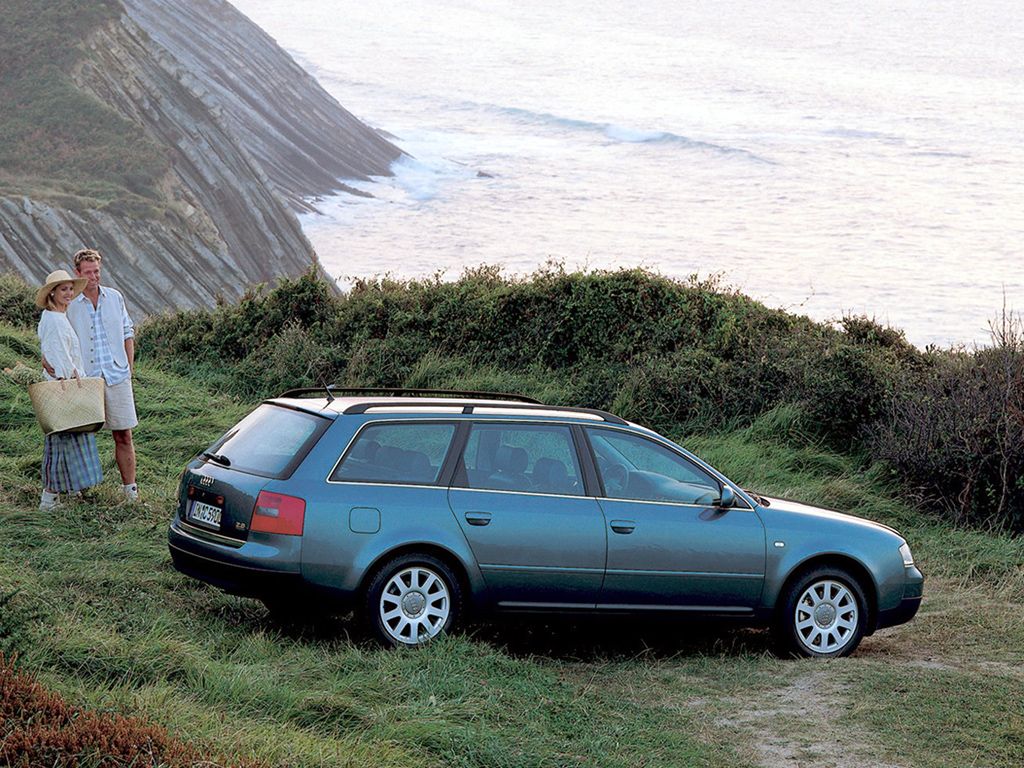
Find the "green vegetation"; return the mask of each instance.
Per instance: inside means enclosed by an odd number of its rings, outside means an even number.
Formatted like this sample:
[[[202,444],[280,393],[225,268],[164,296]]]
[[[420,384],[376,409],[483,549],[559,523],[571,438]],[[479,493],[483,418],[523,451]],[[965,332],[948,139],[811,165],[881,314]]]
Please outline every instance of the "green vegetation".
[[[523,280],[506,279],[491,267],[469,272],[458,281],[364,282],[339,299],[312,275],[286,283],[273,292],[252,291],[239,304],[167,316],[148,323],[140,353],[181,374],[208,380],[220,389],[247,398],[267,396],[296,385],[407,386],[507,389],[524,392],[550,403],[605,408],[660,430],[681,433],[719,432],[743,426],[782,406],[796,407],[795,432],[869,463],[883,460],[906,491],[949,520],[988,528],[1024,531],[1024,335],[1015,318],[1004,317],[993,347],[982,350],[916,350],[899,333],[864,318],[846,317],[838,329],[767,307],[711,282],[677,282],[638,270],[582,274],[551,267]]]
[[[306,278],[217,310],[163,317],[144,326],[137,378],[141,507],[118,505],[111,440],[99,437],[108,480],[87,499],[44,514],[36,510],[41,440],[24,390],[0,376],[0,650],[19,653],[17,665],[77,706],[146,720],[201,751],[293,766],[701,766],[878,764],[1019,766],[1024,760],[1019,702],[1024,699],[1024,539],[953,527],[897,499],[891,473],[866,459],[857,427],[828,441],[808,413],[831,406],[825,387],[849,388],[843,370],[889,371],[891,366],[928,362],[892,333],[858,321],[839,332],[767,310],[740,297],[633,273],[582,277],[554,273],[517,284],[483,271],[454,284],[366,284],[338,302]],[[850,511],[900,527],[928,578],[924,608],[914,622],[868,637],[854,657],[827,663],[776,660],[764,632],[615,620],[523,621],[476,627],[416,651],[382,651],[364,642],[343,617],[301,627],[276,625],[258,602],[233,598],[178,575],[170,566],[165,537],[182,465],[269,391],[335,377],[348,382],[517,390],[553,401],[610,405],[666,430],[747,487]],[[0,367],[36,363],[38,352],[32,329],[0,324]],[[764,407],[746,409],[727,401],[752,365],[762,366]],[[798,349],[815,344],[823,382],[791,378],[777,356],[807,366]],[[885,401],[889,379],[879,374],[879,399],[859,393],[867,413]],[[672,391],[694,403],[684,409],[668,401]]]
[[[117,19],[124,10],[117,0],[4,0],[0,32],[0,137],[0,195],[25,195],[73,209],[98,208],[136,215],[158,209],[160,197],[155,185],[169,168],[169,162],[140,129],[94,98],[79,90],[71,80],[70,71],[86,54],[84,40],[101,25]]]

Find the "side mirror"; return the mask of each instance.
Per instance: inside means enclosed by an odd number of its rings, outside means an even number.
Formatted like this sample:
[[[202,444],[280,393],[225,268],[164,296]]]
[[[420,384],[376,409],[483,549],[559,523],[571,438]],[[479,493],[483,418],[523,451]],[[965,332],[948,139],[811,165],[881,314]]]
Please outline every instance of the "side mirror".
[[[735,495],[731,487],[727,485],[723,485],[721,492],[720,498],[715,500],[713,503],[716,508],[727,509],[732,508],[735,504]]]

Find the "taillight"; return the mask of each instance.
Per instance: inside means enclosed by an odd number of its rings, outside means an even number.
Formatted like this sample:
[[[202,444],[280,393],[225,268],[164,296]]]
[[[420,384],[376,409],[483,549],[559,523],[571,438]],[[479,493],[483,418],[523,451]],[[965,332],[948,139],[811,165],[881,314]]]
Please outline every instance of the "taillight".
[[[250,525],[250,531],[256,531],[279,534],[294,535],[302,535],[304,523],[305,501],[300,498],[265,491],[261,491],[258,496]]]

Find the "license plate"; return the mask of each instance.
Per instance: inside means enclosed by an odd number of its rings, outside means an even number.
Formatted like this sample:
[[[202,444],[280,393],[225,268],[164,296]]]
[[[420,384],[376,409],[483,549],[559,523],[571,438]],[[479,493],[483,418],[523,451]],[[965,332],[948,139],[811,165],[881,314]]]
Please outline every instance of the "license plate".
[[[193,501],[187,515],[189,521],[208,527],[220,530],[222,513],[221,508],[198,501]]]

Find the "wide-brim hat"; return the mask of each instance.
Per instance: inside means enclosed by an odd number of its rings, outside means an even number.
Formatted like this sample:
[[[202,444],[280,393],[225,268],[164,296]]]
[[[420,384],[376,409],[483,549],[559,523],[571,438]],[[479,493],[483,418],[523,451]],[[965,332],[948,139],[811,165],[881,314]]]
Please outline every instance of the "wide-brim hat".
[[[77,278],[72,276],[65,270],[57,270],[50,273],[47,277],[43,286],[40,287],[36,294],[35,305],[41,309],[46,309],[46,300],[49,294],[54,287],[62,283],[69,282],[73,283],[74,294],[72,298],[78,296],[85,288],[88,282],[87,278]]]

